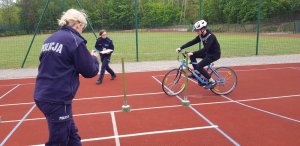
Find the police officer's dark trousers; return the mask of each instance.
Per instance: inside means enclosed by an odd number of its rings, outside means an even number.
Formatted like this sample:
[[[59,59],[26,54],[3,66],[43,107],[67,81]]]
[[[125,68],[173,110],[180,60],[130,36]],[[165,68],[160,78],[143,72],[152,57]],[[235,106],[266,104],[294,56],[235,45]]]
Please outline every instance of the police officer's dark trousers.
[[[101,69],[99,77],[100,82],[101,81],[103,81],[104,75],[106,70],[111,76],[115,76],[115,75],[114,71],[110,68],[109,64],[110,60],[110,56],[102,55],[104,56],[100,56],[101,58],[102,66],[101,64]]]
[[[35,101],[38,108],[42,111],[46,118],[48,123],[49,137],[49,138],[48,142],[44,145],[49,146],[81,146],[80,137],[78,134],[78,130],[74,122],[72,110],[72,105],[70,104],[56,104],[52,103]]]

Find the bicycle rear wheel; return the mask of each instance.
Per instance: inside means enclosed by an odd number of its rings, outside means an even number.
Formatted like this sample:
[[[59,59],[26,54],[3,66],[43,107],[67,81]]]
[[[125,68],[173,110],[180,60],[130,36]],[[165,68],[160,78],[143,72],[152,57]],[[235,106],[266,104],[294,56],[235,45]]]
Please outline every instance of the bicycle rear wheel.
[[[231,93],[235,88],[237,84],[238,80],[237,81],[237,76],[234,70],[228,67],[219,67],[215,69],[215,70],[219,76],[218,78],[217,75],[213,73],[211,73],[211,77],[217,82],[217,85],[212,89],[210,90],[214,93],[218,95],[225,95]]]
[[[174,96],[179,94],[184,91],[185,87],[186,87],[185,82],[185,78],[186,76],[185,71],[184,71],[181,69],[171,69],[164,77],[162,83],[162,88],[165,93],[170,96]]]

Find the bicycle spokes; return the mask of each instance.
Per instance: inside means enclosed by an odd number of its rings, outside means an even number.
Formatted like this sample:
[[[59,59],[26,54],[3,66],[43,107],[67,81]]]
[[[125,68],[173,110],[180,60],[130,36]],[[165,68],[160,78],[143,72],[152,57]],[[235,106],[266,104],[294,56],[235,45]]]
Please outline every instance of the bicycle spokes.
[[[184,71],[180,69],[174,69],[170,71],[164,76],[162,84],[162,88],[163,90],[166,94],[171,96],[180,94],[185,88],[186,86],[184,81],[185,75]]]
[[[223,95],[228,94],[234,90],[237,84],[237,77],[235,73],[231,68],[225,67],[218,67],[220,68],[216,68],[215,71],[217,73],[212,73],[211,76],[216,80],[217,84],[215,87],[216,88],[211,89],[212,92],[219,95]]]

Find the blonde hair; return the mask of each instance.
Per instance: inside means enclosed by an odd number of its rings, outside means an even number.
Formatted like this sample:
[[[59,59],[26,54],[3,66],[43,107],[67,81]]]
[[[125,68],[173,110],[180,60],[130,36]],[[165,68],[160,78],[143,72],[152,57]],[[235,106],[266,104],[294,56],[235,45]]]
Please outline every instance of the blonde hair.
[[[67,25],[72,26],[77,23],[83,23],[85,26],[87,23],[87,19],[86,21],[87,16],[85,12],[82,10],[78,11],[80,10],[72,9],[70,9],[68,10],[62,14],[61,18],[58,21],[58,25],[61,26]]]

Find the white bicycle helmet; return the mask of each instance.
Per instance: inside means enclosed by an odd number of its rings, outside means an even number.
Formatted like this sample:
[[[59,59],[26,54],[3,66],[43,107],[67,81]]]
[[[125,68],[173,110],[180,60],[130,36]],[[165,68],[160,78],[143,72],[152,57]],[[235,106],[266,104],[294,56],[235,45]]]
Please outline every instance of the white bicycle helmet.
[[[203,28],[207,27],[207,22],[204,20],[200,20],[196,22],[193,27],[193,31],[199,30]]]

